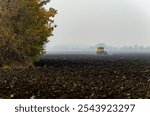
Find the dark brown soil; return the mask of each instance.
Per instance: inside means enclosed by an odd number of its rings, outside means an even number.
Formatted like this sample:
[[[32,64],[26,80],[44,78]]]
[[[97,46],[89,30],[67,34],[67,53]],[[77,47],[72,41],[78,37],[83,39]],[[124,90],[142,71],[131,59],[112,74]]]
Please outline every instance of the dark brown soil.
[[[0,98],[28,98],[26,99],[33,98],[37,98],[39,99],[44,98],[49,99],[54,98],[65,98],[69,99],[80,98],[119,98],[150,98],[150,54],[123,54],[121,55],[115,55],[99,57],[94,55],[52,55],[46,56],[40,61],[35,63],[35,67],[31,67],[22,69],[0,69]]]

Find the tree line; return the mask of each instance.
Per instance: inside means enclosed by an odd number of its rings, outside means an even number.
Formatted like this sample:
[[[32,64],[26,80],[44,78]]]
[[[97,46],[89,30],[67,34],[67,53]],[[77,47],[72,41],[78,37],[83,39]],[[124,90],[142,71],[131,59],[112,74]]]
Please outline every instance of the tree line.
[[[48,37],[52,36],[53,34],[52,33],[54,29],[56,26],[54,23],[53,17],[57,14],[57,10],[53,8],[49,8],[49,10],[45,9],[44,5],[45,5],[51,1],[49,0],[0,0],[0,65],[9,65],[17,63],[24,63],[29,64],[39,59],[40,56],[44,54],[44,46],[48,41]]]

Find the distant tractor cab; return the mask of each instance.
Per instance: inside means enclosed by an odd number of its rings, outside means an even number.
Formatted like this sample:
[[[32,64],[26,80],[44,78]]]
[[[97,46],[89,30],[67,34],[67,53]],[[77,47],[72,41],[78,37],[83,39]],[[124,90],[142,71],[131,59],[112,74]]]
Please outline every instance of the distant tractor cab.
[[[106,56],[107,54],[107,53],[104,49],[104,47],[97,47],[97,51],[96,52],[98,56]]]

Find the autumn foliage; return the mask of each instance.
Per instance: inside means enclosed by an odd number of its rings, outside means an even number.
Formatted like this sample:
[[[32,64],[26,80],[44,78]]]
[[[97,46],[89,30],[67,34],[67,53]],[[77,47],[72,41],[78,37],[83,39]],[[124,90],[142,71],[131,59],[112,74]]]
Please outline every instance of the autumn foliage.
[[[0,65],[4,64],[9,65],[13,63],[31,63],[34,61],[38,60],[38,59],[44,52],[44,46],[48,41],[48,37],[52,36],[52,32],[55,26],[53,19],[53,18],[57,12],[55,9],[51,8],[50,7],[47,11],[44,6],[45,5],[51,0],[0,0]]]

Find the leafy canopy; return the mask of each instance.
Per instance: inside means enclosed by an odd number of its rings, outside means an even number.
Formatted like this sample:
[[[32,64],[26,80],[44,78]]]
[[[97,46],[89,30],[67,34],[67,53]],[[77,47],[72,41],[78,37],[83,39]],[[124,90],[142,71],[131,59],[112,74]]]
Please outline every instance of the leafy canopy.
[[[53,36],[52,32],[55,26],[53,18],[56,14],[57,12],[54,8],[49,8],[49,10],[47,10],[43,7],[51,0],[0,0],[0,64],[9,64],[13,62],[32,62],[39,59],[38,58],[44,53],[44,46],[48,41],[48,37]]]

